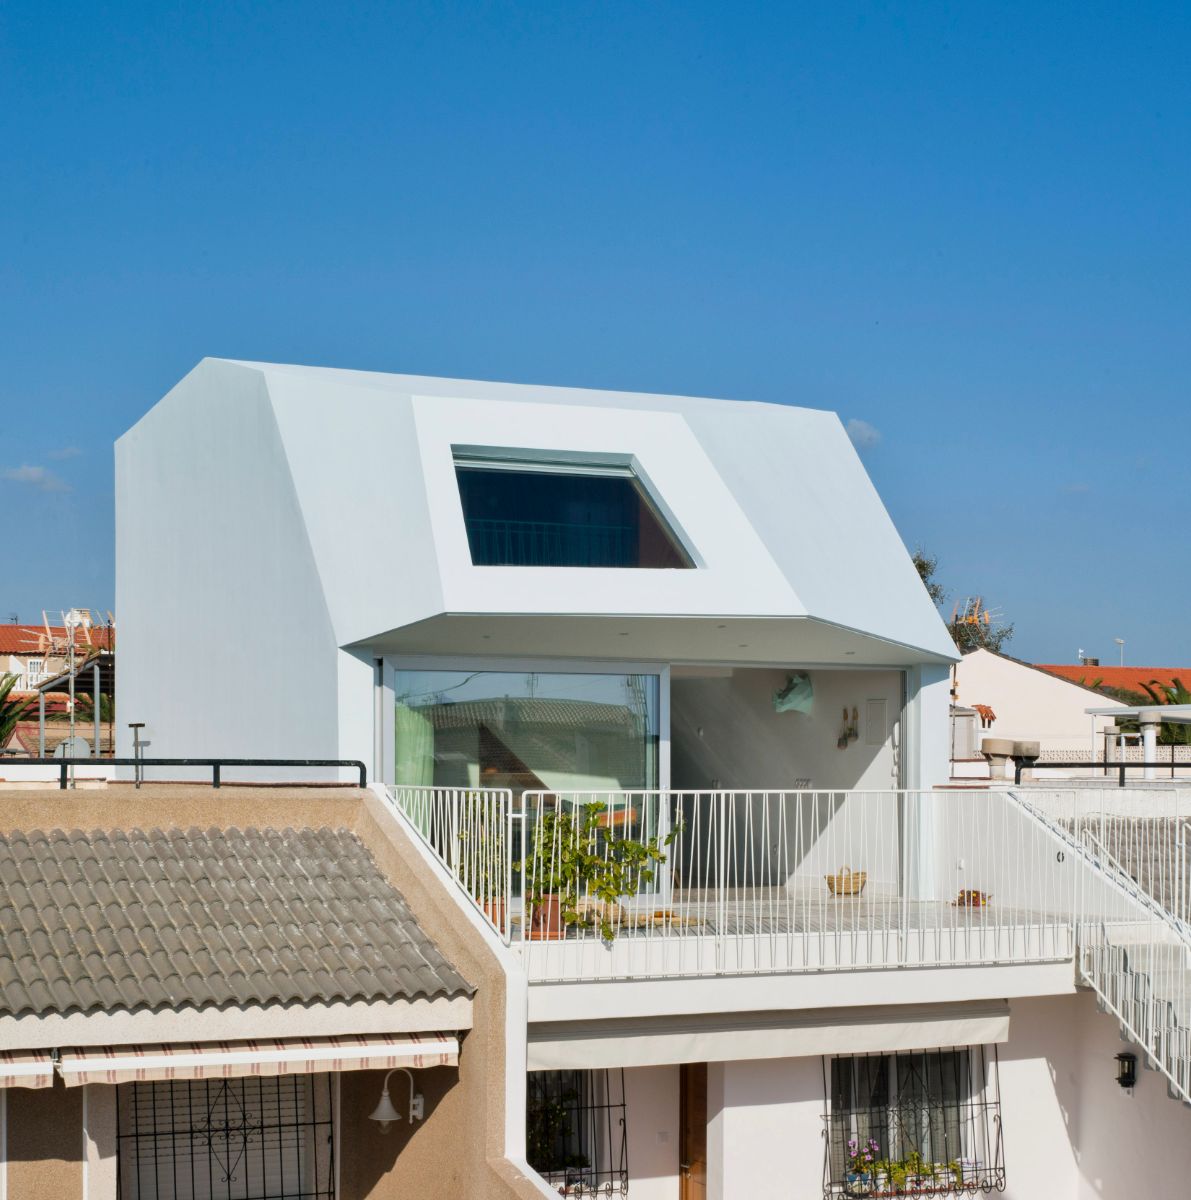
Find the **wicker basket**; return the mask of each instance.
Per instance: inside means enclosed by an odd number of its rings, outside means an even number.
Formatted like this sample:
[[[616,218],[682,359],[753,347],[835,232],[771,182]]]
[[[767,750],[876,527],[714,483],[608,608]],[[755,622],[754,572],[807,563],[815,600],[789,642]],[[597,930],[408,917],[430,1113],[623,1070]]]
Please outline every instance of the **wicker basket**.
[[[837,873],[825,876],[830,893],[836,896],[852,896],[861,894],[867,881],[867,871],[854,871],[848,867],[841,867]]]

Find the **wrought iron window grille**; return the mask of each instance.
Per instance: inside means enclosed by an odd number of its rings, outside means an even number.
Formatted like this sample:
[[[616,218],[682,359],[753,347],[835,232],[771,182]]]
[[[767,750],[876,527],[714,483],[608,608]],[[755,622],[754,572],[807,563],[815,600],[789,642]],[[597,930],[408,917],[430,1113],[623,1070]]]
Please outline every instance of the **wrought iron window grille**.
[[[119,1085],[117,1107],[117,1200],[335,1200],[333,1080],[329,1074],[132,1083]]]
[[[628,1196],[628,1161],[624,1070],[564,1070],[529,1073],[527,1083],[527,1161],[560,1195],[578,1197]]]
[[[976,1196],[1006,1189],[997,1056],[995,1046],[938,1048],[930,1051],[824,1059],[825,1127],[824,1197]]]

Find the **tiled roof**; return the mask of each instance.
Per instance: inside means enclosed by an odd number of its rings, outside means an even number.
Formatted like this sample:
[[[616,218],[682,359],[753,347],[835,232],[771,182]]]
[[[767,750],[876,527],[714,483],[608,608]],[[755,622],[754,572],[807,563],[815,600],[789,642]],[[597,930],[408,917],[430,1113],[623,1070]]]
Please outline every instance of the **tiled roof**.
[[[0,654],[37,655],[45,649],[46,626],[42,625],[7,623],[0,623]],[[90,631],[90,645],[92,649],[108,648],[109,636],[107,626],[95,626]],[[50,626],[50,635],[64,643],[68,635],[65,626]],[[81,647],[88,646],[87,635],[80,630],[76,634],[76,644]]]
[[[1143,684],[1152,684],[1156,679],[1160,685],[1170,686],[1176,677],[1191,688],[1191,667],[1169,667],[1095,666],[1056,664],[1037,664],[1040,669],[1070,681],[1090,687],[1108,687],[1144,693]]]
[[[398,891],[382,875],[364,844],[349,831],[329,829],[191,829],[184,831],[31,831],[0,835],[0,1014],[51,1013],[453,997],[473,991],[424,934]]]

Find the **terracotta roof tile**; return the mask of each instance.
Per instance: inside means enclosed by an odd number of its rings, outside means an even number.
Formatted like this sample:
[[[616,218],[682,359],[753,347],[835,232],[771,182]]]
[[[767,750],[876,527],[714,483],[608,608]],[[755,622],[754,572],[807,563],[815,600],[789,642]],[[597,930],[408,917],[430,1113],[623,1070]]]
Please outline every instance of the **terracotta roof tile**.
[[[1191,688],[1191,667],[1172,667],[1094,666],[1058,664],[1037,664],[1038,668],[1065,679],[1089,687],[1107,687],[1143,693],[1143,684],[1150,684],[1155,681],[1164,686],[1170,686],[1175,678],[1180,679]]]

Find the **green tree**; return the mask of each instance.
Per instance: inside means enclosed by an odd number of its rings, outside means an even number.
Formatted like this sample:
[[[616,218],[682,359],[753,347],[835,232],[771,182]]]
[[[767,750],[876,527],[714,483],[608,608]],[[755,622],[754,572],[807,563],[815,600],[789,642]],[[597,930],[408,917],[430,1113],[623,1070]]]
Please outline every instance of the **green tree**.
[[[982,648],[1000,653],[1014,635],[1014,625],[1003,621],[984,607],[980,596],[957,606],[948,623],[948,630],[958,649],[963,653]],[[937,578],[938,560],[919,545],[912,555],[912,561],[933,603],[938,607],[945,601],[948,591]]]
[[[1158,705],[1182,705],[1191,704],[1191,694],[1180,679],[1175,676],[1169,685],[1156,680],[1140,684],[1152,702]],[[1159,730],[1158,739],[1159,744],[1168,745],[1184,745],[1191,744],[1191,724],[1163,722]]]
[[[15,698],[11,695],[20,678],[18,675],[9,673],[0,677],[0,747],[6,744],[17,724],[34,703],[34,697]]]
[[[930,556],[923,547],[918,546],[912,556],[912,561],[933,603],[937,606],[941,605],[946,598],[947,593],[944,587],[935,577],[938,564],[937,557]]]

